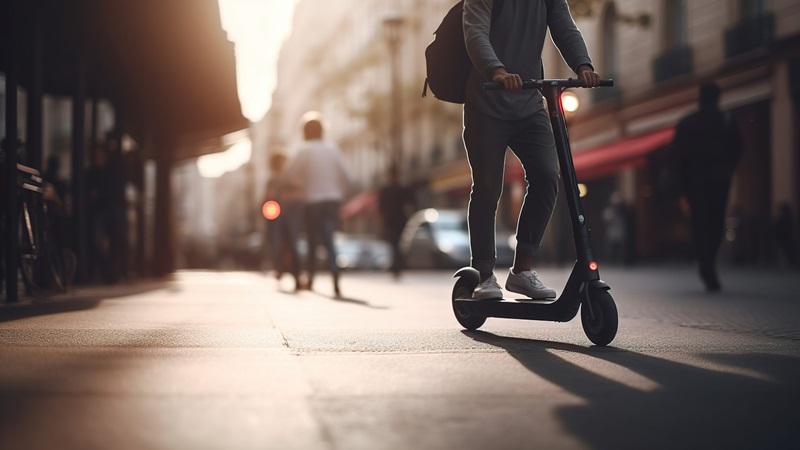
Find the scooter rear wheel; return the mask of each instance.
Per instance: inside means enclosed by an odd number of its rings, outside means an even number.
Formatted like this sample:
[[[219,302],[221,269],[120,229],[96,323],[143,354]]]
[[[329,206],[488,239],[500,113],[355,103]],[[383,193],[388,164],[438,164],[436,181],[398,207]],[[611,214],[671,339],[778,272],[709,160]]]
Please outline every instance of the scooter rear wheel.
[[[591,311],[587,308],[585,303],[581,307],[581,316],[583,328],[588,338],[595,344],[599,346],[606,346],[613,340],[616,335],[618,327],[618,312],[612,296],[610,294],[607,289],[590,289],[588,293]]]
[[[452,305],[455,316],[457,320],[462,326],[468,330],[476,330],[485,323],[487,317],[473,315],[468,311],[466,307],[455,302],[456,299],[466,299],[471,298],[473,290],[479,283],[479,277],[477,280],[469,276],[462,276],[457,280],[453,289],[452,298]]]

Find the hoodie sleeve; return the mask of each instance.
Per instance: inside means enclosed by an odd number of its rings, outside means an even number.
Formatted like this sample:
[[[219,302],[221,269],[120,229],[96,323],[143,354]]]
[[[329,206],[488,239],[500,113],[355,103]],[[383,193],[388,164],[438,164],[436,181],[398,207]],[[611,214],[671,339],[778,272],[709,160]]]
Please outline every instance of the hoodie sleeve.
[[[498,58],[490,42],[490,35],[493,0],[464,0],[463,26],[466,50],[474,67],[486,80],[490,80],[492,72],[496,69],[505,66]]]
[[[577,27],[572,17],[566,0],[552,0],[551,7],[548,11],[548,25],[554,43],[571,69],[576,73],[579,66],[585,64],[593,67],[585,42],[580,31]]]

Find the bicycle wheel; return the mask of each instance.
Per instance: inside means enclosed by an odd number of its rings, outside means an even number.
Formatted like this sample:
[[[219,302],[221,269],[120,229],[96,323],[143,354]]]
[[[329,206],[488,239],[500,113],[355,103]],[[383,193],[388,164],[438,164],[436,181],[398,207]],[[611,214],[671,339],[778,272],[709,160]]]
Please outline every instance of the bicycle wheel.
[[[40,253],[34,266],[34,279],[38,287],[43,290],[63,292],[66,288],[66,276],[63,251],[51,245],[40,247]]]
[[[18,233],[19,257],[19,267],[26,293],[31,294],[35,292],[39,287],[36,282],[36,266],[38,258],[38,231],[37,224],[31,213],[29,206],[23,201],[20,206]]]
[[[34,216],[39,238],[37,246],[38,252],[36,263],[34,267],[35,271],[34,278],[38,286],[44,290],[61,292],[65,291],[68,283],[68,271],[64,251],[59,244],[59,242],[51,227],[47,211],[47,207],[45,203],[40,203]]]

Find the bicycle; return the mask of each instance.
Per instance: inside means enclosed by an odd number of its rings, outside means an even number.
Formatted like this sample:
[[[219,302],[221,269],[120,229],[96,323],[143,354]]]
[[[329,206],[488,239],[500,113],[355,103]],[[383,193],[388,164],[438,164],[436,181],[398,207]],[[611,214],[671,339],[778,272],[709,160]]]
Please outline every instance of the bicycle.
[[[18,264],[26,294],[34,296],[66,292],[74,277],[77,265],[77,257],[72,250],[64,248],[51,225],[51,218],[48,212],[48,202],[44,197],[46,183],[38,170],[17,163],[17,186],[16,205],[19,223],[17,233],[19,255]]]

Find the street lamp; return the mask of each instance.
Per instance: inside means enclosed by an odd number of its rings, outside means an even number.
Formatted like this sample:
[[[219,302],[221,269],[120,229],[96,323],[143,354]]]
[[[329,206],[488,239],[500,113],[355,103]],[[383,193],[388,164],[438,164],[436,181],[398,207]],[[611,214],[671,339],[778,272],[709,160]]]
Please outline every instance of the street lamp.
[[[564,92],[561,97],[562,106],[565,112],[570,114],[576,112],[580,105],[578,98],[574,93],[570,92]]]
[[[390,129],[393,155],[392,158],[392,164],[401,169],[403,152],[402,145],[402,112],[400,85],[400,47],[402,30],[405,19],[395,11],[384,16],[383,23],[383,32],[388,44],[391,60],[391,112],[390,117],[391,121],[391,125]]]

